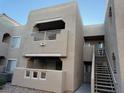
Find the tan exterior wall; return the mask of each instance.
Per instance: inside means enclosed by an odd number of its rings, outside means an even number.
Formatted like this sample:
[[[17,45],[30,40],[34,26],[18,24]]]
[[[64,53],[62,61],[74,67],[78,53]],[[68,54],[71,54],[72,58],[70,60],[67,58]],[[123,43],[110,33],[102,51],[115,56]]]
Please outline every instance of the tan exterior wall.
[[[83,48],[83,61],[93,62],[92,61],[92,57],[93,52],[92,48],[93,50],[92,46],[85,45]]]
[[[8,49],[10,45],[10,43],[7,44],[7,43],[2,42],[3,36],[5,33],[11,34],[9,35],[12,36],[12,32],[13,28],[11,26],[11,28],[4,25],[5,24],[0,23],[0,29],[1,27],[0,34],[0,56],[7,56],[8,54]]]
[[[24,34],[23,30],[24,32],[24,26],[18,26],[14,28],[12,32],[12,37],[20,37],[21,38],[21,42],[19,48],[12,48],[11,46],[7,49],[9,49],[8,52],[8,59],[16,59],[17,61],[17,68],[19,65],[22,51],[23,35]]]
[[[115,75],[117,82],[116,86],[117,88],[117,93],[123,93],[124,91],[123,89],[124,85],[124,76],[123,71],[124,73],[123,65],[124,67],[123,60],[124,62],[123,55],[124,55],[123,52],[124,52],[123,49],[124,46],[123,41],[123,31],[124,27],[121,25],[124,25],[122,21],[124,18],[122,15],[124,14],[124,12],[121,10],[124,9],[123,5],[124,3],[124,1],[122,0],[117,0],[119,1],[113,0],[109,0],[107,9],[106,13],[105,22],[105,44],[107,53],[109,57],[109,59],[111,63],[113,70],[114,68],[114,62],[112,58],[112,53],[116,54],[115,55],[116,61],[116,67],[117,73]],[[112,18],[109,18],[109,10],[110,6],[112,9]],[[121,77],[121,82],[120,80]]]
[[[52,92],[50,91],[57,93],[63,93],[65,89],[64,90],[65,84],[65,73],[63,71],[49,70],[33,69],[17,68],[19,69],[16,69],[14,73],[15,73],[13,77],[14,81],[12,83],[13,85],[17,85],[25,87],[33,88],[37,89],[41,89],[39,90],[43,89],[43,91],[48,91]],[[37,73],[43,72],[45,71],[47,75],[46,78],[47,79],[41,79],[39,76],[36,80],[36,77],[35,80],[32,76],[29,78],[25,77],[25,71],[27,70],[32,72],[34,71],[39,72]]]
[[[12,26],[8,26],[5,24],[0,22],[0,56],[6,57],[4,58],[6,59],[2,62],[4,62],[2,66],[0,66],[0,72],[5,72],[5,68],[7,64],[8,56],[10,44],[12,33],[12,32],[14,28]],[[2,41],[3,39],[4,34],[6,34],[7,32],[10,36],[9,42],[7,43],[6,43]],[[0,20],[2,20],[4,17],[5,16],[0,16]]]
[[[85,37],[90,36],[103,36],[104,34],[104,24],[98,24],[96,25],[90,25],[84,26],[84,35]]]
[[[83,35],[85,36],[84,37],[95,36],[104,36],[105,34],[105,48],[107,53],[113,69],[114,69],[114,63],[112,57],[113,52],[115,54],[116,62],[117,74],[115,74],[116,79],[118,84],[117,85],[117,92],[119,93],[123,93],[124,91],[124,67],[124,56],[124,49],[123,51],[124,45],[123,41],[124,37],[124,21],[123,23],[124,15],[124,11],[122,11],[124,8],[124,1],[122,0],[109,0],[108,5],[106,12],[105,19],[105,23],[103,24],[94,25],[86,26],[82,26],[81,19],[78,9],[77,4],[74,2],[68,4],[64,4],[48,8],[40,9],[32,11],[31,11],[29,15],[27,24],[24,26],[17,26],[19,27],[10,26],[0,23],[0,29],[1,27],[0,36],[0,56],[5,56],[6,58],[6,63],[8,59],[17,59],[17,67],[19,67],[24,68],[24,69],[17,69],[14,73],[13,81],[12,84],[27,87],[39,89],[43,89],[47,91],[53,91],[59,93],[66,91],[70,92],[74,92],[77,88],[78,89],[82,82],[84,73],[83,72],[83,61],[91,61],[92,59],[92,49],[89,47],[84,46],[83,48],[84,43]],[[49,75],[47,80],[43,82],[34,80],[28,80],[23,77],[24,75],[25,68],[27,66],[27,60],[25,56],[29,54],[36,55],[38,54],[47,55],[49,55],[58,54],[61,59],[63,62],[62,71],[48,71],[48,75]],[[33,27],[38,23],[50,21],[54,20],[58,20],[56,19],[62,19],[65,23],[65,29],[62,30],[60,34],[57,35],[57,39],[51,41],[47,40],[39,41],[34,41],[32,35],[33,31]],[[9,33],[11,37],[12,36],[20,36],[21,38],[21,44],[20,48],[11,48],[10,44],[6,44],[2,43],[2,37],[4,33]],[[108,17],[109,13],[109,9],[111,5],[112,11],[112,18]],[[40,43],[45,43],[45,46],[41,46]],[[41,71],[42,69],[41,70],[37,69],[37,71]],[[46,84],[48,86],[43,86]],[[57,87],[52,87],[55,85]],[[54,81],[59,80],[56,82]]]
[[[83,24],[81,20],[82,20],[80,14],[79,10],[78,9],[78,5],[76,9],[76,15],[77,13],[76,18],[76,27],[75,31],[76,29],[75,34],[75,46],[74,59],[75,57],[74,62],[74,89],[76,89],[80,87],[83,82],[83,71],[84,73],[83,68],[83,49],[84,41],[83,34],[84,36],[83,29],[83,25],[82,27]]]
[[[122,0],[115,1],[117,0],[114,1],[115,9],[115,18],[116,26],[117,36],[118,48],[119,56],[118,54],[119,58],[120,69],[121,81],[121,93],[123,93],[124,91],[124,62],[123,64],[124,60],[124,44],[123,39],[124,41],[124,35],[123,37],[124,33],[124,25],[123,21],[124,17],[123,14],[124,16],[124,10],[123,12],[124,6],[124,1]]]
[[[82,79],[83,73],[82,75],[83,67],[83,63],[82,65],[83,57],[83,41],[84,43],[83,36],[83,30],[81,20],[79,17],[79,13],[77,11],[77,5],[74,1],[73,3],[59,5],[59,6],[52,7],[43,9],[39,9],[31,12],[29,15],[28,21],[26,25],[23,29],[23,33],[21,34],[23,38],[22,39],[22,44],[21,46],[22,50],[20,50],[20,56],[21,56],[18,67],[26,67],[27,63],[27,59],[24,56],[27,54],[44,54],[60,54],[60,57],[63,62],[62,71],[64,71],[66,75],[66,78],[64,74],[60,76],[63,77],[65,77],[65,79],[63,78],[63,82],[65,82],[65,86],[64,84],[65,89],[62,90],[72,92],[79,88],[82,82],[83,78]],[[40,22],[52,20],[54,19],[62,19],[65,23],[65,29],[62,30],[60,34],[60,35],[57,36],[57,40],[51,41],[47,40],[41,41],[33,41],[33,37],[31,36],[33,28],[33,26]],[[18,83],[21,82],[25,82],[25,80],[21,78],[22,79],[17,78],[13,78],[13,84],[16,85],[21,85],[19,86],[25,85],[25,87],[30,87],[38,88],[40,86],[36,84],[35,87],[33,85],[32,87],[30,85],[32,83],[22,84]],[[48,80],[47,81],[47,82],[50,81],[49,86],[46,88],[42,87],[41,89],[50,89],[51,86],[54,86],[54,81]],[[42,47],[40,45],[41,42],[45,42],[46,44],[46,46]],[[17,73],[16,71],[14,77],[17,77]],[[59,74],[55,73],[55,76]],[[55,88],[58,89],[56,88],[61,87],[59,86]],[[60,79],[58,80],[60,83]],[[41,84],[43,87],[44,85],[43,83],[43,85]],[[53,77],[56,78],[57,80],[57,77]],[[52,75],[51,78],[53,78]]]

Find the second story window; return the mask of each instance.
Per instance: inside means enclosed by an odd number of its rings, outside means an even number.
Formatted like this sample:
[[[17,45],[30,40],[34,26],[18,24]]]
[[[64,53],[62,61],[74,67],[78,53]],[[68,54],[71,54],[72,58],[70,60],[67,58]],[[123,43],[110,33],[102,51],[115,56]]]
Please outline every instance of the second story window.
[[[39,23],[35,25],[33,30],[34,36],[34,41],[47,40],[56,40],[57,34],[59,34],[63,28],[64,30],[65,28],[65,24],[63,20],[58,20],[56,21],[52,21],[43,23]]]
[[[61,30],[51,30],[49,31],[43,31],[35,32],[34,35],[34,41],[47,40],[56,40],[57,33],[58,34],[59,34]]]
[[[21,37],[17,36],[13,36],[11,40],[11,47],[14,48],[19,48],[20,46],[21,41]]]

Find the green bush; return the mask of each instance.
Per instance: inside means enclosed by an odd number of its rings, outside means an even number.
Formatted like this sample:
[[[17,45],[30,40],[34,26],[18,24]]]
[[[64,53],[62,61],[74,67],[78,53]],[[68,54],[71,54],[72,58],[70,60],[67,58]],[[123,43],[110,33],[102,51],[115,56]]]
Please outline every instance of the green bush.
[[[0,88],[1,90],[4,84],[5,84],[5,80],[0,78]]]

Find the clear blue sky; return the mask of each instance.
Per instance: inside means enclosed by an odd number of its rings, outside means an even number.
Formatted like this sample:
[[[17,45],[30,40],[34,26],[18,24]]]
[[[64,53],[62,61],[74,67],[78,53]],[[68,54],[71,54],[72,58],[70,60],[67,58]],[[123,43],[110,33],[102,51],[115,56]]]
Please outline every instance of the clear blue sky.
[[[69,2],[73,0],[0,0],[0,13],[6,13],[6,14],[20,23],[24,25],[25,23],[26,25],[28,15],[31,10],[33,10],[37,9],[51,6],[59,4]],[[83,22],[84,25],[97,24],[105,22],[104,21],[105,5],[106,0],[77,0],[81,14],[81,15]]]

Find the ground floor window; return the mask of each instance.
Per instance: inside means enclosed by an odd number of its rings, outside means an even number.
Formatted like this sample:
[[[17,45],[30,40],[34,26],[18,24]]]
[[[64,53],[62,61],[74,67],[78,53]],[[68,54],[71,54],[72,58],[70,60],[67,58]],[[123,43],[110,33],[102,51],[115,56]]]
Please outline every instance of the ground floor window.
[[[46,79],[46,72],[41,72],[40,78],[42,79]]]
[[[16,65],[17,61],[14,59],[15,60],[11,59],[13,60],[8,60],[6,71],[9,72],[11,72],[12,73],[16,67]]]

